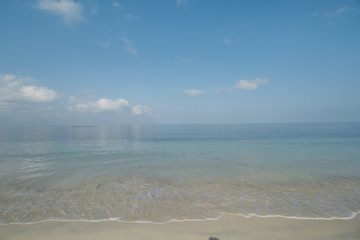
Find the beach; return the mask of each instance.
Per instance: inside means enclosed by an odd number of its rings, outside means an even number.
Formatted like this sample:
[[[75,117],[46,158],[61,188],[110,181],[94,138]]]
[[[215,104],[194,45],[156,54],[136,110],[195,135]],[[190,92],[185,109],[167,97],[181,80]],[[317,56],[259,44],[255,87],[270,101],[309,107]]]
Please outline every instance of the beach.
[[[360,211],[360,147],[360,124],[282,124],[278,125],[260,124],[255,125],[182,125],[99,127],[86,128],[52,127],[1,128],[0,163],[0,239],[198,239],[287,239],[359,239],[360,219],[357,215]]]
[[[224,215],[217,220],[171,222],[159,224],[153,223],[134,223],[115,221],[92,222],[78,221],[74,222],[64,221],[51,221],[28,224],[13,224],[0,226],[0,239],[5,240],[21,240],[19,239],[36,240],[48,239],[61,240],[71,239],[78,240],[98,240],[126,239],[141,240],[145,239],[154,240],[180,239],[195,240],[207,240],[211,237],[221,240],[243,239],[241,240],[256,239],[273,240],[285,239],[336,240],[343,239],[352,240],[356,240],[360,239],[360,217],[358,216],[352,219],[339,219],[327,220],[305,219],[295,219],[280,217],[260,217],[254,216],[248,217],[236,215]]]
[[[357,65],[360,61],[360,2],[355,0],[316,1],[215,1],[177,0],[164,1],[34,0],[0,1],[0,27],[3,33],[0,44],[0,240],[82,239],[91,240],[123,239],[128,240],[262,240],[277,239],[325,240],[360,239],[360,69]]]

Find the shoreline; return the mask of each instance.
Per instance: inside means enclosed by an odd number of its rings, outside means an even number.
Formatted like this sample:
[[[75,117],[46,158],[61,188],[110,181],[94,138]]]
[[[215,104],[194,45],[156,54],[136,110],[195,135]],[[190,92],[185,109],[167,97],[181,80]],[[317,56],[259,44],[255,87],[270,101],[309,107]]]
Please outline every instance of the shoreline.
[[[328,221],[337,220],[350,220],[354,219],[358,217],[360,218],[360,210],[359,212],[353,213],[348,217],[335,217],[333,216],[328,218],[324,217],[300,217],[294,216],[272,215],[266,215],[248,214],[248,215],[237,213],[221,213],[216,217],[212,218],[196,219],[191,219],[187,218],[183,219],[171,219],[167,221],[162,222],[158,222],[143,220],[137,220],[133,221],[118,219],[119,218],[96,219],[93,220],[89,219],[49,219],[31,222],[22,222],[4,223],[0,223],[0,227],[2,226],[17,225],[28,225],[44,223],[50,222],[73,223],[93,223],[116,222],[122,223],[141,224],[166,224],[176,222],[197,222],[216,221],[226,216],[238,216],[246,218],[256,217],[257,218],[281,218],[285,219],[306,220]]]
[[[138,222],[127,222],[116,220],[110,220],[99,222],[88,222],[75,220],[76,222],[53,221],[41,222],[29,224],[20,224],[0,225],[0,239],[8,240],[33,239],[48,239],[50,235],[52,239],[89,239],[87,240],[96,239],[149,239],[160,240],[171,239],[208,239],[212,237],[222,240],[235,239],[308,239],[325,239],[329,240],[336,239],[347,239],[351,240],[360,239],[360,216],[358,213],[353,219],[298,219],[275,216],[262,217],[256,216],[244,216],[228,214],[224,214],[217,219],[194,221],[175,221],[164,223],[156,223],[146,222],[146,224]]]

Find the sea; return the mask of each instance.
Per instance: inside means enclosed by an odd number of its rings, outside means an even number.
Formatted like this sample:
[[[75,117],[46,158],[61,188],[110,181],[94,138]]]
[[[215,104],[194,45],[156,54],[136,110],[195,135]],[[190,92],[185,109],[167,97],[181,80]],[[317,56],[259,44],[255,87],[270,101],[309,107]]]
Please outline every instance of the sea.
[[[360,123],[281,123],[275,124],[144,125],[96,126],[0,126],[0,224],[29,223],[58,220],[67,221],[97,221],[114,220],[134,222],[161,222],[215,219],[224,214],[230,214],[320,219],[353,218],[360,210]]]

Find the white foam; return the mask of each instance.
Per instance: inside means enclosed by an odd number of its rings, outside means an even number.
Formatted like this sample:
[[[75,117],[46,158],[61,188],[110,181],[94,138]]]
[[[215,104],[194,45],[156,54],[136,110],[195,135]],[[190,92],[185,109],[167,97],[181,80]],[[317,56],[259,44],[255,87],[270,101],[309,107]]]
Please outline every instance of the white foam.
[[[28,225],[49,222],[87,222],[91,223],[110,222],[134,223],[139,224],[165,224],[173,222],[195,222],[214,221],[218,220],[224,216],[228,215],[233,216],[239,216],[247,218],[255,217],[262,218],[283,218],[288,219],[311,220],[324,220],[328,221],[335,220],[350,220],[356,218],[360,214],[360,210],[359,212],[353,213],[348,217],[336,217],[334,216],[326,218],[327,217],[304,217],[294,216],[272,215],[259,215],[251,213],[252,214],[230,213],[221,213],[216,217],[212,218],[194,219],[184,218],[186,219],[171,219],[167,221],[161,222],[157,222],[146,220],[136,220],[134,221],[124,220],[117,218],[98,219],[94,220],[86,219],[49,219],[31,222],[26,222],[6,223],[4,224],[0,223],[0,226],[13,225]]]

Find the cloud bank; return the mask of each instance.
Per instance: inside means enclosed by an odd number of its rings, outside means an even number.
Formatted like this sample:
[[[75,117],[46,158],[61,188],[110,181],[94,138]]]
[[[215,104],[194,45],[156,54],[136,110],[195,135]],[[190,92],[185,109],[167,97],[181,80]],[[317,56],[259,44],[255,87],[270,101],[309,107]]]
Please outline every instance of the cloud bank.
[[[79,99],[74,96],[69,96],[69,104],[68,109],[69,111],[84,112],[98,113],[103,112],[115,112],[121,114],[128,114],[139,115],[150,114],[151,108],[145,105],[141,105],[131,106],[127,100],[121,98],[114,100],[106,98],[101,98],[96,101],[83,101]]]
[[[0,74],[0,103],[51,103],[60,96],[56,91],[45,87],[41,87],[32,85],[24,85],[25,81],[26,82],[30,80],[28,79],[19,78],[14,75],[4,74]]]
[[[48,13],[53,14],[61,18],[65,23],[70,24],[80,21],[84,20],[85,19],[82,14],[83,6],[79,3],[72,0],[37,0],[37,2],[36,6],[39,10],[44,11]]]

